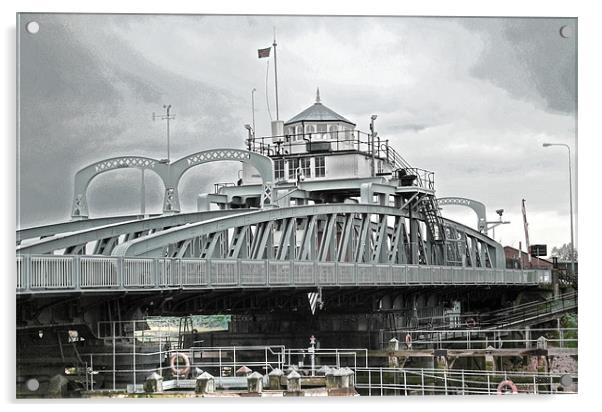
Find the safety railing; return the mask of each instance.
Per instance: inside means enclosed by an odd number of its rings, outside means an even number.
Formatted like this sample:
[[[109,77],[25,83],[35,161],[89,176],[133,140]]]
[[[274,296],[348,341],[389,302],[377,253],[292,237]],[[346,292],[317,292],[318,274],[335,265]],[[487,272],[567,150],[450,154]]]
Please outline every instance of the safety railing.
[[[486,349],[490,347],[497,349],[530,349],[537,348],[541,337],[545,337],[545,344],[547,348],[576,348],[578,344],[578,328],[507,328],[494,330],[477,328],[451,329],[407,329],[381,330],[381,346],[384,350],[389,346],[391,339],[396,338],[402,350],[439,349]]]
[[[393,286],[426,285],[493,285],[498,284],[535,285],[549,282],[549,272],[534,269],[524,270],[451,267],[440,266],[326,262],[216,259],[131,258],[96,256],[19,255],[17,259],[17,289],[19,293],[38,291],[67,290],[130,289],[200,288],[263,287]]]
[[[377,136],[373,139],[369,133],[356,130],[341,130],[283,135],[278,136],[260,137],[248,141],[248,149],[254,152],[270,156],[277,157],[295,153],[306,152],[312,153],[323,152],[346,152],[353,151],[387,161],[395,169],[410,168],[409,163],[389,144],[389,140],[382,140]]]
[[[488,371],[437,369],[399,368],[384,368],[370,367],[370,368],[355,368],[355,388],[361,395],[370,396],[447,395],[495,395],[518,394],[549,394],[576,393],[578,384],[578,374],[507,371]]]
[[[199,370],[208,372],[215,377],[216,387],[220,389],[237,388],[246,388],[247,380],[245,376],[235,376],[236,371],[243,366],[260,372],[266,381],[268,373],[277,368],[282,370],[286,369],[285,347],[281,345],[261,346],[192,347],[184,349],[170,349],[166,347],[166,338],[151,343],[143,341],[138,333],[135,338],[131,338],[126,341],[113,339],[109,341],[112,351],[90,353],[80,352],[81,366],[74,368],[68,368],[68,374],[85,374],[85,386],[87,391],[102,390],[126,390],[136,392],[144,391],[142,385],[147,377],[154,372],[165,378],[184,383],[176,386],[194,390],[194,378]]]
[[[339,368],[346,367],[350,368],[365,367],[369,367],[369,357],[368,350],[364,348],[316,348],[310,347],[308,348],[291,348],[285,349],[285,356],[286,364],[295,368],[302,373],[308,375],[315,376],[326,368]]]

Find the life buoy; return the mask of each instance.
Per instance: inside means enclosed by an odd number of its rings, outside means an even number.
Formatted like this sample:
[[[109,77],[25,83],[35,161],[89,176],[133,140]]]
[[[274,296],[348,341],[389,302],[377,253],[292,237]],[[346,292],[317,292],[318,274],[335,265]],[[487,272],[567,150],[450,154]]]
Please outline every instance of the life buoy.
[[[184,353],[175,352],[177,353],[172,354],[170,358],[170,367],[173,374],[181,376],[186,375],[190,372],[190,360],[188,356]],[[185,365],[176,368],[176,362],[178,358],[182,359]]]
[[[408,348],[411,349],[412,345],[412,338],[410,334],[408,332],[405,337],[405,342]]]
[[[474,328],[476,326],[476,322],[474,318],[470,318],[466,320],[466,326],[469,328]]]
[[[497,388],[497,393],[501,395],[504,394],[508,394],[508,393],[505,389],[505,388],[509,388],[510,389],[512,394],[517,394],[518,392],[517,386],[510,380],[504,380],[499,383],[499,384]]]

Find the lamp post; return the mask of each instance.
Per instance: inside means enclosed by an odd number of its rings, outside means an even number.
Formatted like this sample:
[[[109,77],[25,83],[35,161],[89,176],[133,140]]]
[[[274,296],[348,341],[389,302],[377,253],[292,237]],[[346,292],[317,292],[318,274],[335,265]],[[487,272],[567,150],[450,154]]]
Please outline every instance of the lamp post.
[[[377,134],[375,130],[375,126],[374,123],[377,118],[377,115],[372,115],[371,117],[370,128],[371,133],[370,134],[370,143],[369,141],[371,153],[371,174],[374,178],[375,174],[375,139]]]
[[[252,101],[252,126],[253,134],[255,134],[255,106],[254,93],[256,92],[256,88],[253,88],[251,93]],[[254,135],[253,137],[255,137]]]
[[[567,144],[559,143],[543,143],[543,147],[558,146],[565,147],[568,151],[568,157],[569,179],[570,213],[570,230],[571,244],[570,248],[571,270],[573,275],[575,275],[575,268],[574,247],[573,212],[572,179],[571,156],[571,152],[570,148]]]

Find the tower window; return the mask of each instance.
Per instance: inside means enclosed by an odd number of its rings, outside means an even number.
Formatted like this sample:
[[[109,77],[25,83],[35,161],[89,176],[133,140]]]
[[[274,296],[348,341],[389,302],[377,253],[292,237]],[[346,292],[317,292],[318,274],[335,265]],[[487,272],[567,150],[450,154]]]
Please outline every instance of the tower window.
[[[306,179],[311,177],[311,160],[308,156],[307,158],[301,158],[300,161],[300,166]]]
[[[317,156],[314,161],[315,167],[315,177],[325,177],[325,157],[323,156]]]
[[[284,165],[285,167],[284,159],[275,159],[274,162],[274,171],[276,180],[280,179],[284,179],[285,175]]]
[[[297,170],[299,167],[299,159],[297,158],[292,158],[294,159],[289,159],[288,163],[289,175],[289,179],[294,181],[297,177]]]
[[[332,125],[329,127],[329,131],[331,135],[330,138],[333,139],[337,139],[338,137],[338,128],[336,125]]]

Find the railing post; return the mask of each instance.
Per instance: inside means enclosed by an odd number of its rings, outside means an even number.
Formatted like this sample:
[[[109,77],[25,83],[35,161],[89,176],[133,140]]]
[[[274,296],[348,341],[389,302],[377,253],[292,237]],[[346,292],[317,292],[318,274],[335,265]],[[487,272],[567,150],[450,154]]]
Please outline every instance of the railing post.
[[[160,279],[158,267],[158,260],[157,258],[153,258],[152,268],[152,272],[155,286],[155,288],[159,289],[160,287]]]
[[[447,369],[445,369],[444,372],[444,381],[445,395],[448,395],[448,392],[447,387],[448,389],[447,380]]]
[[[72,284],[75,290],[79,290],[80,288],[81,270],[81,256],[77,255],[73,257],[73,265],[72,274],[73,278],[72,280]]]
[[[208,285],[211,289],[213,286],[213,272],[212,268],[211,261],[210,259],[206,259],[207,277],[208,281]],[[221,371],[220,373],[220,378],[221,376]]]
[[[264,261],[265,265],[265,271],[264,269],[265,277],[265,286],[269,286],[270,285],[269,278],[270,280],[269,272],[270,270],[269,259],[267,259]]]
[[[124,280],[124,276],[123,272],[124,268],[124,257],[122,256],[117,258],[117,269],[116,273],[117,277],[117,287],[121,289],[125,289]]]
[[[32,272],[32,266],[31,255],[23,255],[21,264],[22,286],[24,290],[28,292],[30,291]]]
[[[336,260],[334,263],[334,282],[336,286],[340,286],[340,283],[339,264]]]

